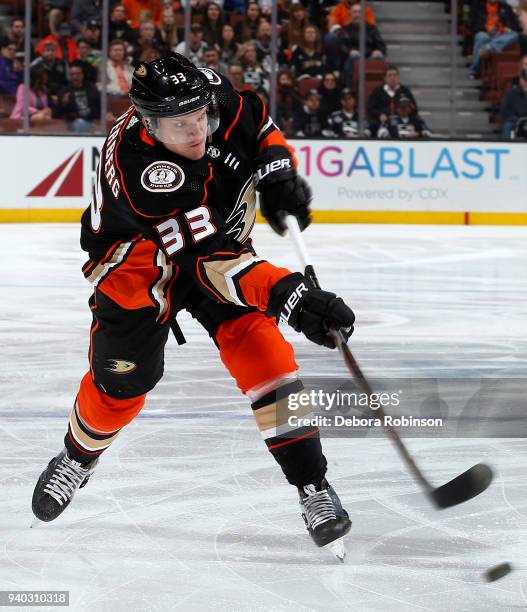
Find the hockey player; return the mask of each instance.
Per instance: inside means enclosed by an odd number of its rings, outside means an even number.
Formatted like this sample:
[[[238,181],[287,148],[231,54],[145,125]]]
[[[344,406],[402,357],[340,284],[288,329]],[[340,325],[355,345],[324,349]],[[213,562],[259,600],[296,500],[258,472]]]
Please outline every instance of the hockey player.
[[[303,229],[309,224],[310,189],[296,173],[294,156],[257,95],[251,92],[236,93],[228,81],[209,69],[198,69],[182,56],[174,54],[136,68],[131,91],[133,106],[115,122],[103,146],[91,205],[82,217],[81,247],[90,254],[83,273],[95,288],[89,304],[94,317],[90,335],[89,368],[80,385],[65,438],[65,448],[49,464],[39,478],[33,496],[33,512],[39,520],[52,521],[67,507],[76,491],[87,483],[100,455],[142,408],[147,394],[163,376],[164,348],[171,327],[180,336],[174,314],[185,308],[210,334],[228,371],[249,400],[265,443],[290,483],[298,489],[303,515],[309,532],[318,547],[336,541],[348,532],[352,523],[325,477],[326,465],[317,428],[292,426],[284,419],[283,398],[302,389],[292,347],[281,335],[275,320],[280,318],[318,344],[334,348],[329,328],[341,329],[348,338],[353,330],[354,314],[335,294],[315,289],[303,275],[278,267],[256,256],[249,237],[255,218],[255,188],[260,192],[261,211],[275,232],[285,233],[283,213],[295,215]]]

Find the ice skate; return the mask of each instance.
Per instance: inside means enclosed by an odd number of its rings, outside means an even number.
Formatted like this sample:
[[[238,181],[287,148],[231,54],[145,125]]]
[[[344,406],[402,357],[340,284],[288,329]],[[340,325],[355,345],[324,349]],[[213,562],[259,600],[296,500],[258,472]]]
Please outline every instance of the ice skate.
[[[65,448],[61,453],[50,461],[47,467],[40,476],[35,487],[32,500],[32,509],[35,516],[39,521],[49,522],[57,518],[66,508],[70,503],[77,489],[86,485],[90,476],[97,464],[98,458],[84,465],[70,458]],[[38,525],[38,522],[33,522],[32,527]]]
[[[343,508],[339,498],[334,490],[325,479],[317,484],[312,484],[299,488],[300,504],[302,508],[302,514],[308,531],[316,545],[320,547],[327,547],[340,561],[344,561],[345,553],[343,538],[350,530],[351,524],[348,514]]]

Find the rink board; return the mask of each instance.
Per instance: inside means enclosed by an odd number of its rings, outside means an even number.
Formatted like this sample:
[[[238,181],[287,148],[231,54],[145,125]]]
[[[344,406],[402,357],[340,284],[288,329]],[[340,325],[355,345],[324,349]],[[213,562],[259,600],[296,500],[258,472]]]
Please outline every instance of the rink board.
[[[309,181],[314,193],[314,220],[323,223],[417,223],[452,224],[527,225],[527,144],[505,142],[405,142],[318,140],[293,140],[300,171]],[[0,169],[2,192],[0,196],[0,222],[78,222],[83,209],[89,205],[93,182],[103,137],[0,136],[3,163]]]

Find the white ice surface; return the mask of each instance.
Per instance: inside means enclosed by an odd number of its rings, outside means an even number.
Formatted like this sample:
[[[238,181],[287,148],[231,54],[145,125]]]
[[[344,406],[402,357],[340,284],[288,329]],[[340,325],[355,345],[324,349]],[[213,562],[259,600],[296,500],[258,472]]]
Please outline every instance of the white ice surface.
[[[78,228],[73,225],[0,225],[0,589],[69,589],[72,611],[200,610],[265,611],[271,610],[436,611],[498,611],[527,609],[527,445],[524,439],[411,439],[408,445],[432,481],[441,484],[481,460],[491,463],[497,476],[488,491],[463,505],[439,512],[433,509],[407,474],[390,443],[383,439],[331,439],[324,444],[329,463],[328,476],[351,514],[354,526],[346,542],[349,557],[343,566],[313,545],[303,528],[295,490],[286,483],[259,436],[248,405],[226,373],[209,338],[186,316],[181,322],[189,343],[182,347],[169,340],[165,378],[150,395],[145,409],[105,454],[89,484],[56,522],[30,530],[32,486],[48,460],[59,450],[78,383],[87,366],[89,287],[79,271],[84,258],[78,247]],[[356,310],[358,324],[351,344],[366,372],[386,375],[523,376],[527,365],[527,230],[523,228],[327,225],[310,228],[305,235],[323,285],[340,293]],[[303,375],[346,374],[339,356],[287,332],[293,340]],[[257,226],[256,248],[273,262],[297,268],[290,243]],[[489,586],[480,579],[485,568],[509,560],[517,570]]]

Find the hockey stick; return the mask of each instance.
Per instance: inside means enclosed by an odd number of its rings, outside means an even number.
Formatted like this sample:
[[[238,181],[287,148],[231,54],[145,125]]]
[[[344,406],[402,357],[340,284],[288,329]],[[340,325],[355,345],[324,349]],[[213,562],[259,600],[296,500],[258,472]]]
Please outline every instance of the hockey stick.
[[[427,495],[438,508],[443,509],[462,503],[476,496],[486,490],[492,481],[493,473],[488,465],[481,463],[477,464],[440,487],[435,488],[424,475],[411,456],[397,431],[391,424],[387,424],[386,415],[382,407],[374,409],[367,405],[383,423],[388,436],[395,445],[405,465]],[[373,392],[372,387],[360,368],[349,347],[346,339],[340,331],[332,330],[335,343],[358,387],[370,397]],[[296,218],[289,215],[284,219],[301,263],[305,270],[305,275],[313,284],[317,288],[321,288],[310,259]]]

